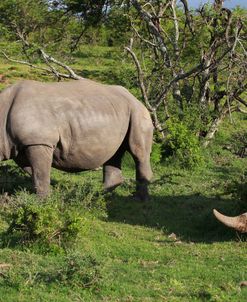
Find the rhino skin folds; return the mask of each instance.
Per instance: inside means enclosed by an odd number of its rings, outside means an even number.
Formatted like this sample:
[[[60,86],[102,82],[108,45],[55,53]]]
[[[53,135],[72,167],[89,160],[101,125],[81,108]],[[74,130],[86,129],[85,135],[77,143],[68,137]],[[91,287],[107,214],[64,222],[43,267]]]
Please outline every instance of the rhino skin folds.
[[[148,199],[148,190],[147,186],[152,174],[150,163],[150,155],[152,144],[153,128],[151,119],[146,107],[123,87],[106,85],[83,79],[76,81],[57,83],[44,83],[33,81],[23,81],[7,88],[0,95],[0,160],[12,159],[22,168],[32,176],[34,188],[37,194],[45,197],[49,191],[51,166],[64,171],[73,172],[94,169],[103,165],[103,180],[105,189],[110,190],[121,184],[123,180],[121,172],[121,160],[126,150],[133,156],[136,165],[137,197],[143,200]]]

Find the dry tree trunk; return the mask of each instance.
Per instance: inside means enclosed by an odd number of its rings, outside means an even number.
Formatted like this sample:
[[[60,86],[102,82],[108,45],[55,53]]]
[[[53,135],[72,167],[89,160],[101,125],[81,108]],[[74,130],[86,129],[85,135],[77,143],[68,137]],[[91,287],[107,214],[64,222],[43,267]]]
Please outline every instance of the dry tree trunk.
[[[220,125],[224,119],[228,112],[228,107],[226,104],[226,107],[222,109],[222,110],[219,114],[214,120],[211,125],[204,139],[203,143],[203,147],[207,147],[211,141],[214,137],[219,128]]]

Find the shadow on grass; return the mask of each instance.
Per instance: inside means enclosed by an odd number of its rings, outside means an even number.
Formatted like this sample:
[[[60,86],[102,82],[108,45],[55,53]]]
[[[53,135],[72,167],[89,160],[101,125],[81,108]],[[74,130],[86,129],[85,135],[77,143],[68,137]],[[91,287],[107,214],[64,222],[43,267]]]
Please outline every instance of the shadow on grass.
[[[236,178],[239,174],[239,169],[238,167],[234,167],[230,166],[231,167],[223,166],[217,166],[213,168],[213,171],[217,174],[219,178],[226,181],[229,180],[229,177],[234,178]]]
[[[173,195],[158,191],[151,196],[149,203],[142,203],[137,201],[129,195],[124,196],[115,192],[107,195],[107,207],[108,221],[118,222],[155,228],[161,230],[167,235],[174,233],[182,240],[188,242],[203,242],[208,243],[222,241],[245,239],[245,236],[241,237],[234,231],[225,227],[218,222],[213,215],[212,209],[215,208],[227,215],[234,216],[242,212],[239,202],[234,199],[223,199],[219,197],[208,197],[199,193],[195,194]],[[2,192],[14,193],[19,188],[24,188],[28,191],[31,191],[31,181],[30,177],[25,175],[19,167],[11,166],[0,166],[0,183]],[[176,186],[179,181],[173,176],[183,177],[183,174],[177,173],[170,175],[163,175],[160,179],[156,180],[156,185],[161,186],[165,183]],[[130,182],[126,186],[127,191],[134,187],[134,183]],[[57,182],[53,180],[54,185]]]
[[[5,193],[3,192],[8,192],[9,195],[14,194],[17,190],[22,189],[24,189],[28,192],[33,193],[32,183],[31,176],[24,172],[22,169],[15,165],[11,164],[6,164],[1,166],[0,167],[0,194]],[[55,185],[58,183],[54,180],[51,180],[51,185]]]
[[[31,186],[32,188],[31,180],[30,176],[29,176],[17,166],[7,164],[3,164],[5,165],[0,166],[0,193],[7,192],[12,195],[17,189],[21,188],[25,188],[26,190],[31,192]]]
[[[232,240],[240,240],[241,238],[235,231],[225,227],[218,222],[213,215],[212,210],[215,208],[227,214],[232,215],[236,214],[238,205],[235,200],[224,200],[217,198],[209,198],[199,194],[175,196],[161,196],[153,195],[148,203],[135,202],[134,198],[121,196],[114,193],[109,198],[107,208],[109,221],[120,222],[134,225],[138,225],[160,229],[167,235],[175,233],[177,237],[183,241],[190,242],[197,242],[208,243]]]

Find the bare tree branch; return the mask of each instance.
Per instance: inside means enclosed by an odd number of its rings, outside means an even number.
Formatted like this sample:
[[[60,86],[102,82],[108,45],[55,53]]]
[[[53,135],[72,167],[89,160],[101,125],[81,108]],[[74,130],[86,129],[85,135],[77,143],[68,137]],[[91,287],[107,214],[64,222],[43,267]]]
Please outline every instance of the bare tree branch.
[[[62,78],[72,79],[79,80],[84,78],[76,74],[74,70],[69,66],[53,57],[45,52],[45,50],[30,43],[25,32],[19,28],[19,26],[14,23],[13,22],[13,27],[15,31],[15,33],[22,43],[26,50],[27,49],[33,48],[34,50],[41,58],[48,67],[49,68],[38,67],[34,64],[33,63],[20,60],[10,59],[7,55],[6,53],[3,53],[6,59],[10,60],[14,62],[27,65],[33,68],[41,69],[56,76],[59,81]],[[66,71],[68,73],[61,72],[54,66],[58,66]]]
[[[237,111],[238,111],[242,113],[247,114],[247,110],[245,110],[239,106],[238,105]]]
[[[52,71],[50,69],[38,66],[26,61],[13,59],[8,56],[4,51],[1,51],[1,52],[3,55],[8,61],[16,63],[31,66],[29,67],[45,71],[49,73]]]
[[[132,57],[136,66],[138,74],[138,78],[139,86],[140,86],[144,102],[146,106],[151,114],[151,115],[154,125],[157,130],[161,132],[162,137],[164,137],[163,130],[158,119],[158,117],[155,109],[150,103],[147,95],[146,88],[144,82],[144,74],[139,61],[135,53],[133,52],[132,47],[133,43],[133,39],[131,39],[129,47],[125,47],[125,49]]]
[[[131,26],[138,38],[142,41],[150,45],[151,46],[156,47],[158,46],[154,43],[144,38],[140,35],[138,31],[134,26],[132,20],[131,22]]]
[[[235,99],[246,107],[247,107],[247,101],[246,101],[239,96],[236,96]]]
[[[157,20],[157,16],[153,16],[142,8],[140,4],[137,0],[131,0],[131,1],[133,5],[139,13],[143,19],[144,20],[146,21],[149,27],[151,33],[155,36],[157,40],[157,44],[159,45],[159,49],[162,53],[164,58],[164,62],[165,62],[167,66],[170,66],[170,60],[168,55],[168,51],[163,38],[161,34],[159,29],[155,23],[155,21],[159,21]]]
[[[43,49],[39,49],[40,52],[45,61],[50,67],[55,74],[57,73],[58,76],[63,77],[69,78],[77,80],[83,79],[84,78],[78,75],[67,65],[57,60],[51,56],[46,54],[44,50]],[[65,76],[65,74],[62,74],[56,71],[56,70],[49,62],[55,63],[57,65],[65,69],[69,74]]]
[[[186,23],[187,23],[190,30],[193,35],[194,33],[194,29],[193,20],[188,8],[188,4],[187,0],[180,0],[182,3],[184,7],[184,10],[186,18]]]
[[[136,66],[138,75],[138,79],[142,94],[145,104],[150,111],[152,111],[152,107],[149,102],[146,91],[146,88],[144,84],[144,74],[139,61],[137,58],[136,54],[132,51],[132,47],[133,39],[130,44],[130,47],[126,47],[124,48],[132,57]]]

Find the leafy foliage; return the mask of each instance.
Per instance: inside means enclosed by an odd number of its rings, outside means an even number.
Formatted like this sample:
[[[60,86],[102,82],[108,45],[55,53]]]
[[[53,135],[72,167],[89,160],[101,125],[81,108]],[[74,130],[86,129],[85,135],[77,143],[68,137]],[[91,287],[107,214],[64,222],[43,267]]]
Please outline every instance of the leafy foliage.
[[[160,143],[156,143],[154,142],[152,146],[151,161],[153,164],[154,165],[160,164],[162,157],[162,145]]]
[[[48,200],[41,203],[36,197],[25,192],[19,194],[15,200],[13,200],[13,205],[9,210],[8,215],[6,218],[9,225],[4,237],[3,245],[10,244],[12,245],[19,244],[23,246],[29,246],[33,243],[38,244],[42,252],[52,251],[57,252],[61,251],[74,243],[77,238],[79,233],[84,231],[85,225],[85,219],[81,217],[76,209],[70,208],[69,210],[65,208],[60,204],[54,202],[54,200]]]
[[[101,171],[87,172],[83,174],[68,174],[52,170],[52,192],[48,199],[41,201],[28,192],[20,192],[19,186],[29,188],[30,181],[15,167],[7,170],[3,166],[0,172],[1,190],[13,195],[0,195],[0,260],[0,300],[6,302],[19,301],[48,301],[59,302],[71,300],[76,301],[199,301],[246,301],[247,291],[238,284],[247,277],[243,267],[246,257],[246,238],[219,224],[212,215],[212,209],[216,208],[229,215],[246,210],[246,158],[234,155],[245,145],[246,119],[242,121],[238,112],[233,124],[226,122],[226,133],[217,135],[217,144],[202,152],[199,140],[200,130],[207,131],[210,123],[216,115],[211,100],[207,109],[198,107],[199,88],[193,87],[194,78],[180,85],[182,96],[180,104],[170,92],[167,96],[169,119],[163,124],[166,136],[161,145],[160,133],[156,132],[152,155],[154,179],[150,187],[151,199],[148,204],[137,203],[129,194],[134,188],[132,159],[126,156],[124,160],[125,183],[113,193],[104,195],[100,188]],[[82,32],[85,24],[74,14],[61,16],[65,9],[59,5],[45,14],[40,13],[39,27],[31,29],[32,19],[27,15],[30,24],[25,24],[30,41],[44,45],[61,56],[86,77],[108,83],[125,85],[140,99],[135,73],[128,60],[123,57],[122,45],[129,37],[130,32],[125,32],[123,27],[126,19],[121,10],[108,12],[113,16],[100,26],[88,28],[73,56],[69,57],[70,45]],[[199,23],[196,15],[197,33],[183,50],[183,61],[185,68],[190,68],[195,59],[201,59],[200,49],[206,49],[206,44],[210,39],[210,33],[205,26]],[[1,84],[1,89],[21,78],[51,80],[41,72],[20,66],[7,65],[5,61],[1,66],[1,73],[7,76]],[[155,99],[156,93],[170,77],[164,70],[157,70],[159,60],[153,60],[154,50],[141,58],[146,70],[150,70],[154,85],[149,86],[151,101]],[[14,44],[8,42],[16,38],[4,21],[1,25],[1,49],[8,47],[12,55],[19,57],[22,50],[18,41]],[[4,12],[4,6],[0,14],[13,20],[24,22],[23,14],[15,15],[15,7]],[[224,75],[216,86],[210,81],[210,91],[220,93],[225,90]],[[82,45],[86,43],[107,45],[109,41],[121,49]],[[144,38],[147,30],[136,18],[135,25]],[[171,17],[167,23],[160,21],[170,35],[173,31]],[[205,7],[205,13],[208,20],[213,17],[211,7]],[[215,27],[209,26],[211,32],[222,32],[222,23]],[[23,1],[24,6],[30,5],[30,15],[36,2]],[[233,152],[221,147],[232,145]],[[42,17],[49,19],[50,23],[42,23]],[[210,165],[202,165],[207,152],[205,161],[210,161]],[[158,115],[163,117],[164,111],[158,109]],[[25,54],[32,57],[32,49]],[[204,169],[190,171],[197,166]],[[178,12],[178,19],[185,17]],[[233,126],[238,130],[233,135]],[[21,2],[9,0],[12,4]],[[244,12],[237,12],[241,18]],[[156,4],[163,1],[151,1]],[[241,126],[235,123],[241,120]],[[168,159],[162,161],[162,155]]]
[[[242,131],[236,131],[231,137],[229,141],[228,145],[230,145],[230,149],[236,154],[242,157],[245,156],[247,156],[247,131],[240,130]]]
[[[24,191],[17,194],[15,198],[11,198],[9,206],[3,210],[6,211],[4,216],[8,226],[3,238],[2,246],[11,245],[20,245],[24,247],[32,247],[40,253],[45,253],[53,251],[55,253],[62,253],[67,249],[75,244],[79,236],[87,232],[87,219],[84,212],[90,213],[91,212],[103,218],[105,214],[104,210],[105,206],[104,196],[98,195],[91,184],[69,186],[65,184],[56,188],[56,193],[44,200],[40,200],[37,196],[28,193]]]
[[[177,120],[169,120],[167,123],[167,133],[165,142],[163,146],[163,155],[166,156],[168,161],[174,161],[184,168],[192,169],[203,164],[203,157],[202,152],[198,138],[188,129],[186,125],[181,122]]]

